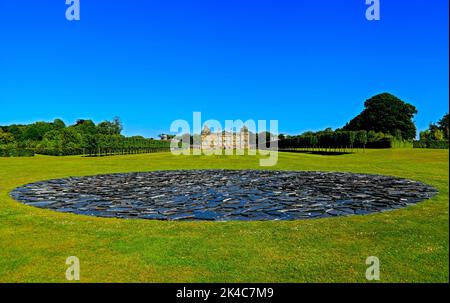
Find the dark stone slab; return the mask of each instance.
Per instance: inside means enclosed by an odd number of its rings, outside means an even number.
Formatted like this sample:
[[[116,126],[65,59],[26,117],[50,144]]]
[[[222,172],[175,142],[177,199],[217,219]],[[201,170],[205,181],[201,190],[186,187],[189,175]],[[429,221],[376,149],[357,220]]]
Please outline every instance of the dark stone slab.
[[[220,221],[243,220],[288,220],[322,218],[353,215],[361,215],[401,208],[432,197],[438,192],[434,188],[419,182],[386,176],[332,172],[215,170],[192,170],[188,171],[161,171],[137,173],[101,175],[85,177],[76,177],[38,182],[26,185],[11,192],[11,197],[27,205],[91,216],[159,220],[203,220]]]
[[[194,218],[200,220],[214,220],[218,217],[218,213],[210,211],[194,211],[193,214],[194,214]]]

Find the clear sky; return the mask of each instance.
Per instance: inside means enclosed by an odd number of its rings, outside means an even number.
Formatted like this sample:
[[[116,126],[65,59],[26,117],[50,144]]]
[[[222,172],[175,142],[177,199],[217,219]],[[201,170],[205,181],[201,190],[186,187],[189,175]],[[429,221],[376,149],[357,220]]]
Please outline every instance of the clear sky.
[[[269,0],[81,0],[81,21],[70,22],[65,19],[66,0],[0,0],[0,125],[23,123],[60,118],[71,124],[78,118],[90,118],[97,122],[119,116],[125,124],[125,134],[152,136],[168,131],[172,121],[176,119],[192,120],[192,111],[201,111],[204,119],[268,119],[278,119],[281,133],[295,134],[308,130],[340,127],[362,110],[364,100],[378,93],[390,92],[417,107],[416,125],[422,130],[448,112],[449,92],[448,0],[381,0],[381,20],[370,22],[365,19],[365,0]]]

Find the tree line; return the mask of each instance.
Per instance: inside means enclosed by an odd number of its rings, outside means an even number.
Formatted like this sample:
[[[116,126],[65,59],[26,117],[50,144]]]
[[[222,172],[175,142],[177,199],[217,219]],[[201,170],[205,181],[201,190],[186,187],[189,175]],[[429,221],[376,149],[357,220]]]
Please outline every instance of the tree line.
[[[52,122],[38,122],[27,125],[20,125],[0,126],[0,156],[31,156],[36,153],[38,154],[59,156],[68,155],[80,155],[95,156],[119,154],[144,153],[169,150],[170,142],[162,140],[156,140],[139,136],[127,137],[121,134],[123,127],[119,118],[115,118],[111,121],[106,121],[96,124],[91,120],[86,120],[80,119],[73,125],[68,126],[60,119],[56,119]]]
[[[435,124],[430,124],[429,129],[420,132],[420,140],[414,141],[416,134],[416,129],[413,120],[418,110],[413,106],[388,93],[382,93],[365,101],[363,111],[340,129],[333,130],[329,128],[318,132],[308,132],[295,136],[287,136],[279,135],[278,146],[282,149],[293,149],[300,148],[316,150],[334,151],[351,150],[355,148],[380,148],[403,147],[434,148],[448,148],[449,143],[449,118],[448,113]],[[170,147],[170,139],[175,136],[167,134],[160,134],[161,141],[140,136],[126,137],[121,134],[123,127],[119,118],[115,118],[111,121],[106,121],[96,124],[91,120],[79,120],[73,125],[67,126],[61,119],[56,119],[52,122],[38,122],[27,125],[20,125],[0,126],[0,156],[28,156],[36,153],[48,155],[77,155],[81,154],[95,156],[116,154],[145,153],[157,151],[168,151]],[[267,143],[274,139],[272,134],[266,133]],[[202,136],[198,134],[190,137],[192,146],[195,136]]]
[[[414,147],[419,148],[434,148],[449,149],[449,115],[448,113],[442,117],[436,124],[430,122],[429,129],[420,132],[420,139],[414,142]]]

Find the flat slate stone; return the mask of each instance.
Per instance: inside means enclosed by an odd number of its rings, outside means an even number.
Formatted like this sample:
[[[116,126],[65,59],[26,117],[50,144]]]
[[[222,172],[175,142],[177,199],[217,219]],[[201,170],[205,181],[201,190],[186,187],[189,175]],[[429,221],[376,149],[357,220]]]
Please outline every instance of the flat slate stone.
[[[221,221],[244,220],[293,220],[367,214],[402,208],[429,198],[437,193],[436,189],[420,182],[387,176],[336,172],[274,171],[252,170],[181,170],[177,171],[161,171],[76,177],[32,183],[16,189],[10,193],[13,198],[27,205],[91,216],[155,220],[177,220],[181,221],[204,220]]]

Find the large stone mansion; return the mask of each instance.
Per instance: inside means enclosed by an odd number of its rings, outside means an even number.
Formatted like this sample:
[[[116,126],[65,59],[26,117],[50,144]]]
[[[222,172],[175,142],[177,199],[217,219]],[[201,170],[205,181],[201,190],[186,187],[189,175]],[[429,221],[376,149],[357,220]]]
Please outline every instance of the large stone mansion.
[[[254,142],[252,145],[250,136],[251,136],[249,130],[245,126],[238,132],[223,131],[211,132],[210,128],[206,124],[201,133],[201,147],[203,150],[208,149],[247,149],[254,145]]]

